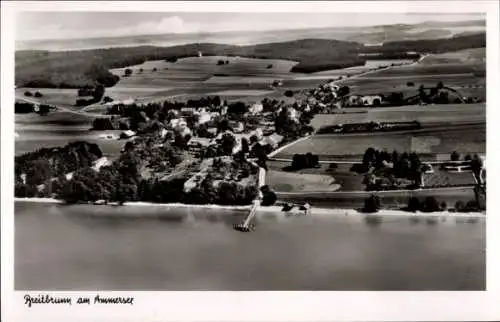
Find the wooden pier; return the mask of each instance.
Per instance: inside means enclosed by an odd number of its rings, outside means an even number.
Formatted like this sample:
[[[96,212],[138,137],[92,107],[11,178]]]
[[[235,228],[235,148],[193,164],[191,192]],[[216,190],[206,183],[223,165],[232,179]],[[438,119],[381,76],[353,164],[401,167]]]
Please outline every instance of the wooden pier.
[[[246,232],[252,231],[251,230],[251,224],[252,220],[255,216],[260,205],[260,200],[254,200],[254,202],[250,211],[245,220],[240,224],[235,226],[234,228],[239,231]]]

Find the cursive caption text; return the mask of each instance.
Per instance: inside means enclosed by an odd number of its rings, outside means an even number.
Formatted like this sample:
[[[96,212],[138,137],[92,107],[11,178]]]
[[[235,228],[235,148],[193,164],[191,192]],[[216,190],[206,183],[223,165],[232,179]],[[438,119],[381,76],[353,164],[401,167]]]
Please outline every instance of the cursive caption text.
[[[24,304],[30,308],[36,304],[49,304],[70,305],[70,306],[74,304],[79,305],[89,305],[93,304],[97,305],[104,304],[117,304],[134,305],[134,297],[106,297],[99,295],[94,296],[93,298],[87,297],[59,297],[48,295],[49,294],[33,296],[26,294],[24,297]]]

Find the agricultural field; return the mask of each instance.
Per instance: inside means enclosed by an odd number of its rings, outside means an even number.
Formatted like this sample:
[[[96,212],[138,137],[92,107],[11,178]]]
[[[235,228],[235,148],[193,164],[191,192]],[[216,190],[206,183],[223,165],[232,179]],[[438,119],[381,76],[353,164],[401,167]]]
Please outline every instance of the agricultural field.
[[[418,86],[423,85],[426,87],[434,87],[439,82],[458,91],[464,96],[474,96],[484,100],[486,95],[485,90],[485,63],[436,64],[422,64],[418,63],[409,65],[380,70],[372,73],[351,79],[347,79],[341,83],[350,87],[351,93],[364,95],[373,94],[387,94],[393,92],[403,92],[405,97],[417,94]],[[412,86],[407,86],[408,81],[415,84]]]
[[[346,155],[353,156],[354,159],[361,157],[366,149],[370,147],[374,148],[378,150],[396,151],[413,151],[417,153],[429,155],[435,154],[452,153],[449,151],[457,151],[462,154],[471,153],[484,153],[486,146],[486,134],[485,123],[481,124],[471,124],[447,126],[438,127],[409,132],[401,132],[379,133],[330,135],[316,135],[310,138],[292,145],[278,154],[276,158],[290,158],[295,154],[302,154],[310,152],[319,156],[321,161],[333,156]]]
[[[440,54],[432,54],[427,56],[419,62],[420,64],[427,65],[448,63],[481,62],[485,63],[486,59],[486,48],[474,48]]]
[[[419,121],[422,125],[440,123],[451,123],[455,124],[466,123],[486,123],[486,103],[479,103],[477,104],[457,104],[431,105],[423,106],[415,105],[396,107],[364,108],[347,108],[342,110],[342,113],[334,114],[317,114],[311,122],[312,126],[318,129],[321,127],[330,125],[371,122],[396,122]]]
[[[311,174],[270,170],[266,174],[266,182],[273,190],[283,192],[302,192],[325,191],[336,191],[341,187],[331,175]]]
[[[15,115],[15,131],[18,135],[15,140],[15,154],[18,155],[36,150],[43,147],[54,147],[66,145],[69,142],[82,140],[98,144],[101,149],[106,156],[118,155],[125,142],[122,140],[112,140],[103,138],[102,135],[108,133],[118,133],[113,131],[99,132],[94,132],[89,130],[91,127],[91,119],[87,117],[64,112],[57,111],[45,116],[41,116],[34,114],[19,114]]]
[[[190,96],[211,95],[220,95],[223,99],[232,100],[238,99],[247,100],[259,100],[265,97],[278,98],[288,89],[297,90],[314,88],[329,79],[336,79],[340,76],[344,77],[351,76],[366,72],[395,63],[410,63],[412,60],[368,60],[364,66],[359,66],[307,74],[291,73],[290,69],[298,62],[270,59],[257,59],[238,57],[211,56],[207,57],[192,57],[180,59],[174,63],[163,61],[148,61],[142,64],[128,67],[133,71],[129,77],[123,77],[126,68],[112,69],[111,72],[121,77],[120,81],[113,87],[107,89],[107,94],[116,100],[134,98],[145,101],[170,97],[182,93]],[[274,80],[283,80],[283,86],[276,88],[270,87]],[[228,64],[218,65],[219,60],[228,61]],[[268,68],[271,64],[273,68]]]
[[[424,174],[424,182],[425,186],[431,187],[436,186],[448,186],[467,185],[471,185],[475,184],[475,181],[472,172],[451,173],[443,170],[437,169],[437,166],[434,166],[434,173]]]
[[[132,69],[132,74],[127,77],[123,77],[126,68],[114,69],[110,71],[122,78],[114,87],[107,89],[107,95],[117,100],[133,98],[143,101],[151,101],[157,99],[165,99],[182,94],[191,96],[212,95],[218,95],[228,100],[272,94],[274,90],[269,87],[275,79],[291,78],[290,69],[297,63],[292,61],[269,59],[256,59],[237,57],[212,56],[208,57],[192,57],[180,59],[174,63],[163,61],[148,61],[142,64],[126,67]],[[228,61],[228,64],[218,65],[219,60]]]
[[[298,170],[292,172],[287,170],[292,162],[270,161],[267,163],[269,170],[266,174],[266,182],[273,190],[281,192],[298,192],[302,191],[306,192],[317,191],[363,191],[365,187],[362,182],[364,176],[350,171],[352,164],[336,164],[335,168],[331,168],[330,164],[320,164],[321,167]],[[313,185],[307,189],[298,188],[308,184],[308,180],[314,177],[321,178],[322,184]]]
[[[43,104],[63,106],[69,108],[75,108],[76,110],[75,104],[78,97],[76,89],[70,89],[48,88],[15,88],[15,95],[18,97],[24,97],[28,99],[38,101]],[[28,97],[23,94],[28,91],[33,94],[38,91],[44,96],[40,97],[42,98]]]

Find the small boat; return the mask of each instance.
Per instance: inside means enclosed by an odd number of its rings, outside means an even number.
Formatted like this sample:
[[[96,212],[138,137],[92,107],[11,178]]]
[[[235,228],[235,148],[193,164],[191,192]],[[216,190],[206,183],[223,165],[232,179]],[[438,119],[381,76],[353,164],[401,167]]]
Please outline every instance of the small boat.
[[[242,224],[238,224],[234,226],[234,229],[241,232],[248,232],[252,231],[254,227],[253,226],[252,224],[250,227],[248,227]]]
[[[284,212],[288,212],[292,210],[295,206],[296,205],[289,203],[287,203],[283,206],[282,211]]]

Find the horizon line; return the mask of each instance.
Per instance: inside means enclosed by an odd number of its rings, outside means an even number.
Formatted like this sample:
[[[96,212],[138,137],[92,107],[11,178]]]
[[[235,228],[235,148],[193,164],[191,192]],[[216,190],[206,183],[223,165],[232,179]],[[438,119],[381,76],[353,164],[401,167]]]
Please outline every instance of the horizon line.
[[[81,40],[79,41],[102,39],[121,39],[131,37],[163,36],[166,35],[203,35],[218,34],[244,32],[253,33],[278,32],[288,31],[307,30],[334,29],[353,29],[372,28],[390,26],[414,26],[429,23],[447,23],[439,20],[427,20],[422,22],[410,23],[377,24],[362,26],[336,26],[314,27],[306,27],[262,30],[247,30],[243,29],[239,30],[214,31],[200,32],[182,32],[160,33],[134,34],[114,36],[89,37],[55,38],[33,39],[16,39],[15,43],[35,43],[40,42],[63,41],[74,41]],[[467,19],[469,20],[450,21],[449,23],[480,22],[484,22],[486,28],[486,19]]]

